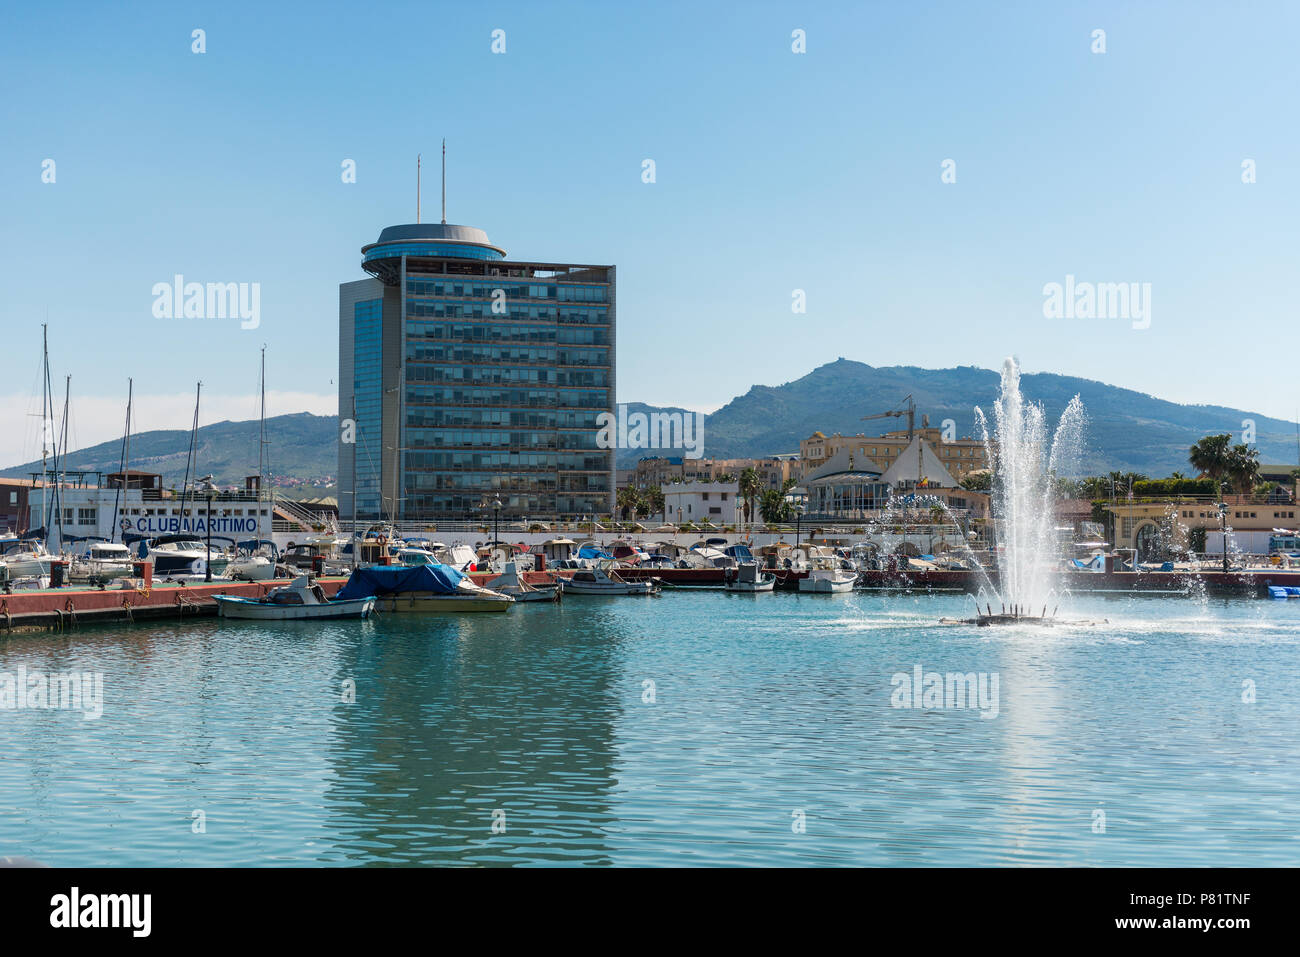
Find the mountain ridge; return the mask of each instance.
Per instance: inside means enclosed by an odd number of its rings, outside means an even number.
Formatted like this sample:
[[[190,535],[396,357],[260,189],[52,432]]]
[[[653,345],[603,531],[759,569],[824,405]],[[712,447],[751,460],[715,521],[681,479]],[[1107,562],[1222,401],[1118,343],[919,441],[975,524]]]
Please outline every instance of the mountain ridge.
[[[816,432],[872,436],[906,427],[905,418],[863,421],[863,416],[897,408],[909,392],[934,427],[951,418],[959,436],[978,436],[974,407],[990,410],[1000,390],[1000,372],[975,366],[929,369],[917,366],[876,366],[840,357],[779,385],[756,384],[704,418],[704,455],[711,458],[747,458],[799,451],[799,441]],[[1186,456],[1191,445],[1205,434],[1228,431],[1240,442],[1243,420],[1253,420],[1262,461],[1273,465],[1297,461],[1296,423],[1220,405],[1175,403],[1134,389],[1050,372],[1022,373],[1021,388],[1028,400],[1041,403],[1053,425],[1075,393],[1081,397],[1088,417],[1081,471],[1091,475],[1116,470],[1162,476],[1174,471],[1191,472]],[[303,482],[336,477],[337,465],[337,418],[301,412],[266,419],[270,475]],[[258,420],[224,421],[203,426],[198,433],[198,474],[213,474],[220,484],[233,484],[258,471]],[[160,473],[169,487],[182,481],[190,437],[189,430],[157,430],[132,436],[130,467]],[[116,471],[120,461],[120,437],[68,454],[68,470]],[[643,456],[671,454],[668,450],[620,450],[616,457],[618,468],[630,468]],[[679,407],[623,402],[629,412],[686,412]],[[41,467],[39,461],[0,469],[0,475],[24,478]]]

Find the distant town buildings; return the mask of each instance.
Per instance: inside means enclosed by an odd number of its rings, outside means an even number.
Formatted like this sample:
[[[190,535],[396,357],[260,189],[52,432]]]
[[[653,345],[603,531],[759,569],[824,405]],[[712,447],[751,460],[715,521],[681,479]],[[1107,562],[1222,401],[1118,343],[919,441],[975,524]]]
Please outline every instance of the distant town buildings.
[[[911,442],[907,430],[896,430],[872,437],[861,433],[848,437],[836,432],[829,437],[819,430],[800,442],[800,461],[805,475],[817,469],[841,451],[850,450],[880,466],[883,470],[888,469],[905,451]],[[933,428],[920,428],[917,433],[935,455],[944,468],[959,482],[968,472],[990,468],[983,441],[966,436],[944,443],[942,430]]]
[[[761,458],[713,459],[689,459],[681,457],[649,457],[641,459],[629,473],[625,484],[640,488],[659,486],[663,488],[673,484],[692,482],[715,482],[728,475],[734,481],[738,481],[740,474],[748,468],[756,469],[762,488],[781,490],[787,481],[797,478],[799,462],[794,455]]]

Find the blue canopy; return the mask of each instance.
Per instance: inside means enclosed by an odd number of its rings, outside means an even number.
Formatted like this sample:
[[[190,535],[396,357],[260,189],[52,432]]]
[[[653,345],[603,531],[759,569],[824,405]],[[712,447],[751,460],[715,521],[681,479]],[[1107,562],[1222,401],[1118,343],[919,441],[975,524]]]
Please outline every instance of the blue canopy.
[[[753,555],[749,548],[744,544],[738,544],[729,546],[724,549],[724,554],[729,556],[740,562],[748,562],[753,560]]]
[[[431,592],[439,594],[453,593],[465,576],[449,566],[438,564],[427,564],[416,566],[372,566],[355,570],[345,585],[335,597],[339,599],[351,599],[391,595],[413,592]]]
[[[613,560],[613,556],[602,549],[593,546],[585,545],[578,550],[578,559],[594,559]]]

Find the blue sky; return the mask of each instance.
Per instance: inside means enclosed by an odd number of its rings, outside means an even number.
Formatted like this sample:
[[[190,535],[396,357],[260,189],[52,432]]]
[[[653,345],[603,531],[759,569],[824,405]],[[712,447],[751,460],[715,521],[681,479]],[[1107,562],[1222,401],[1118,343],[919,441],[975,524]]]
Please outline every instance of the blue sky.
[[[128,375],[142,395],[136,428],[183,427],[197,378],[208,396],[202,421],[254,416],[258,350],[267,345],[270,412],[332,410],[337,370],[337,283],[361,277],[359,249],[386,225],[414,220],[416,152],[425,153],[424,218],[436,220],[439,139],[449,140],[448,221],[480,226],[512,256],[619,266],[619,398],[712,409],[756,383],[780,384],[841,355],[875,365],[994,366],[1014,352],[1027,370],[1083,375],[1180,401],[1221,403],[1291,419],[1300,403],[1294,372],[1300,147],[1294,97],[1300,81],[1295,4],[657,3],[386,4],[10,4],[0,16],[0,260],[7,367],[0,459],[7,465],[34,454],[41,322],[48,317],[55,380],[71,373],[75,445],[117,435]],[[261,283],[261,327],[245,331],[236,320],[154,318],[151,288],[180,272],[188,281]],[[1081,281],[1151,283],[1151,328],[1116,319],[1045,319],[1042,286],[1071,274]],[[807,53],[791,53],[793,29],[806,30]],[[806,291],[807,313],[791,313],[792,290]],[[1256,161],[1257,183],[1242,184],[1242,160]],[[506,54],[491,53],[492,30],[505,30]],[[356,160],[357,183],[341,182],[343,160]],[[941,183],[943,160],[956,161],[957,182]],[[206,31],[206,53],[191,52],[193,29]],[[641,182],[644,158],[656,161],[656,183]],[[1090,52],[1097,28],[1106,30],[1106,53]],[[41,182],[43,160],[55,160],[56,182]]]

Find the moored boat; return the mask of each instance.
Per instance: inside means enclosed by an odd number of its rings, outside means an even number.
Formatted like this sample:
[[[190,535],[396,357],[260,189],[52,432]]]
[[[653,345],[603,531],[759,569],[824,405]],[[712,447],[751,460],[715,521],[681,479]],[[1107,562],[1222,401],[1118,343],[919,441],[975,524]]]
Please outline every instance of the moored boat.
[[[842,568],[834,561],[819,562],[809,569],[806,576],[798,581],[798,591],[808,593],[840,593],[851,592],[857,580],[857,574]]]
[[[478,585],[455,569],[443,564],[422,564],[415,566],[377,566],[357,568],[336,598],[374,597],[377,611],[385,613],[507,612],[516,599]]]
[[[654,595],[659,593],[661,587],[657,578],[643,581],[629,581],[622,578],[614,569],[615,562],[611,559],[594,567],[575,571],[571,577],[560,579],[562,589],[565,594],[594,595]]]
[[[311,581],[310,576],[299,576],[288,585],[273,589],[263,597],[255,599],[228,595],[214,595],[220,617],[256,620],[307,620],[356,618],[365,619],[374,611],[375,602],[374,598],[328,599],[319,585]]]
[[[510,596],[516,600],[524,602],[557,601],[562,593],[558,582],[547,585],[533,585],[526,582],[520,577],[516,563],[512,561],[506,563],[504,571],[501,575],[487,582],[487,587],[496,592]]]
[[[757,562],[746,562],[726,571],[725,590],[735,592],[756,593],[769,592],[774,590],[776,579],[774,574],[763,571]]]

